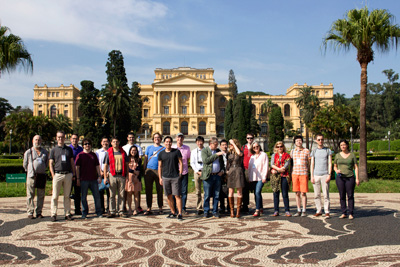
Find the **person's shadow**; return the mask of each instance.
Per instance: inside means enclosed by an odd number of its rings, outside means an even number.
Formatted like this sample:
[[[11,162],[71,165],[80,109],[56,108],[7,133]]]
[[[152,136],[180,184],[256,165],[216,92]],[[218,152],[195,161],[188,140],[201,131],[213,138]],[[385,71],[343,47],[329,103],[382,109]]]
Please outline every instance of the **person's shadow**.
[[[373,207],[370,209],[358,209],[354,220],[344,219],[339,219],[337,216],[327,220],[313,219],[310,217],[301,217],[294,221],[291,219],[294,223],[298,223],[303,227],[309,230],[309,235],[325,235],[338,237],[336,239],[310,243],[299,246],[287,247],[280,249],[274,254],[267,256],[276,262],[282,264],[287,263],[317,263],[320,261],[336,258],[338,254],[346,252],[348,249],[361,248],[370,246],[391,245],[400,245],[400,219],[394,215],[399,211],[377,207]]]

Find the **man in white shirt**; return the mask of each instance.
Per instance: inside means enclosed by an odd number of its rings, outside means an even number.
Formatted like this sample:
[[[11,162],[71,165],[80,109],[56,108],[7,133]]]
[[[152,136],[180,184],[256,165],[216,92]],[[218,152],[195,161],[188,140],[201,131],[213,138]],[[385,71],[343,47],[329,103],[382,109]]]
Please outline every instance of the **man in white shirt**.
[[[196,208],[197,210],[197,215],[199,215],[203,214],[203,205],[201,187],[202,189],[202,180],[200,179],[203,167],[202,157],[201,156],[201,152],[204,147],[204,139],[202,136],[198,136],[196,139],[197,148],[193,149],[191,152],[190,160],[190,164],[194,172],[195,192],[196,192],[197,200]]]
[[[100,167],[100,171],[103,178],[104,176],[104,159],[106,155],[109,148],[109,140],[107,137],[103,137],[101,141],[102,148],[99,149],[95,152],[99,160]],[[108,213],[109,211],[110,194],[109,189],[108,187],[105,188],[100,190],[100,201],[103,214],[104,213]],[[104,201],[104,192],[106,192],[107,198],[107,208],[105,208]],[[104,183],[104,179],[103,179],[102,183],[106,186]]]

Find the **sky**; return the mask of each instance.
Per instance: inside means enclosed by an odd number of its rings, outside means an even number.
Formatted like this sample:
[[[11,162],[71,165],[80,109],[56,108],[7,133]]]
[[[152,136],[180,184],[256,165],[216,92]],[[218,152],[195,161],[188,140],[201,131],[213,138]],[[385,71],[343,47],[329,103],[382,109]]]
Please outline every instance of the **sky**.
[[[202,0],[115,0],[111,1],[101,0],[34,0],[0,0],[0,25],[9,27],[12,33],[21,37],[32,56],[34,67],[32,74],[26,74],[23,70],[10,73],[2,73],[0,80],[0,97],[6,98],[14,106],[33,106],[33,89],[35,85],[54,87],[73,84],[79,88],[81,80],[92,80],[100,90],[106,82],[106,65],[109,51],[120,50],[123,55],[129,86],[134,81],[144,84],[151,84],[155,78],[154,69],[161,68],[191,67],[196,68],[213,68],[216,84],[227,84],[230,68],[234,71],[239,91],[260,91],[274,95],[286,94],[286,89],[295,83],[313,85],[333,83],[335,93],[340,93],[350,97],[360,91],[360,67],[356,59],[356,50],[352,49],[348,53],[322,49],[322,40],[335,20],[343,18],[347,10],[357,8],[386,9],[396,18],[395,23],[400,24],[400,0],[340,0],[332,1],[310,0],[293,0],[279,1],[257,0],[242,1]],[[396,73],[400,72],[400,52],[393,50],[384,54],[375,52],[375,60],[368,65],[368,83],[382,83],[387,80],[381,71],[392,68]]]

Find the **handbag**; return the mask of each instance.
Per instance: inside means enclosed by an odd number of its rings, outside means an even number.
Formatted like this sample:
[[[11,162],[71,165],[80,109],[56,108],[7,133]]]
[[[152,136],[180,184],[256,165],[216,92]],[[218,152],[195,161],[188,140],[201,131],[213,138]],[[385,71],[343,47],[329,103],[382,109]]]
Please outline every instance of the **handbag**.
[[[34,173],[34,188],[43,189],[45,188],[48,175],[45,173],[36,173],[36,171],[34,167],[34,162],[32,152],[33,154],[32,149],[30,149],[31,155],[32,164],[32,168]]]

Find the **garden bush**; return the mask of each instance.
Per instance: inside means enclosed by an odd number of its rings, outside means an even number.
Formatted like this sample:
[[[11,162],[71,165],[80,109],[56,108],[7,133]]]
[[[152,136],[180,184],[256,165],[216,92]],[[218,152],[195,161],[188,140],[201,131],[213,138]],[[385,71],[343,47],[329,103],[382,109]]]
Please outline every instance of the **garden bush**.
[[[396,180],[400,180],[400,161],[368,161],[367,166],[368,177],[372,178],[383,179]]]
[[[25,173],[25,171],[21,163],[16,164],[14,163],[2,163],[4,164],[0,164],[0,181],[5,181],[6,179],[6,174],[19,173]]]

